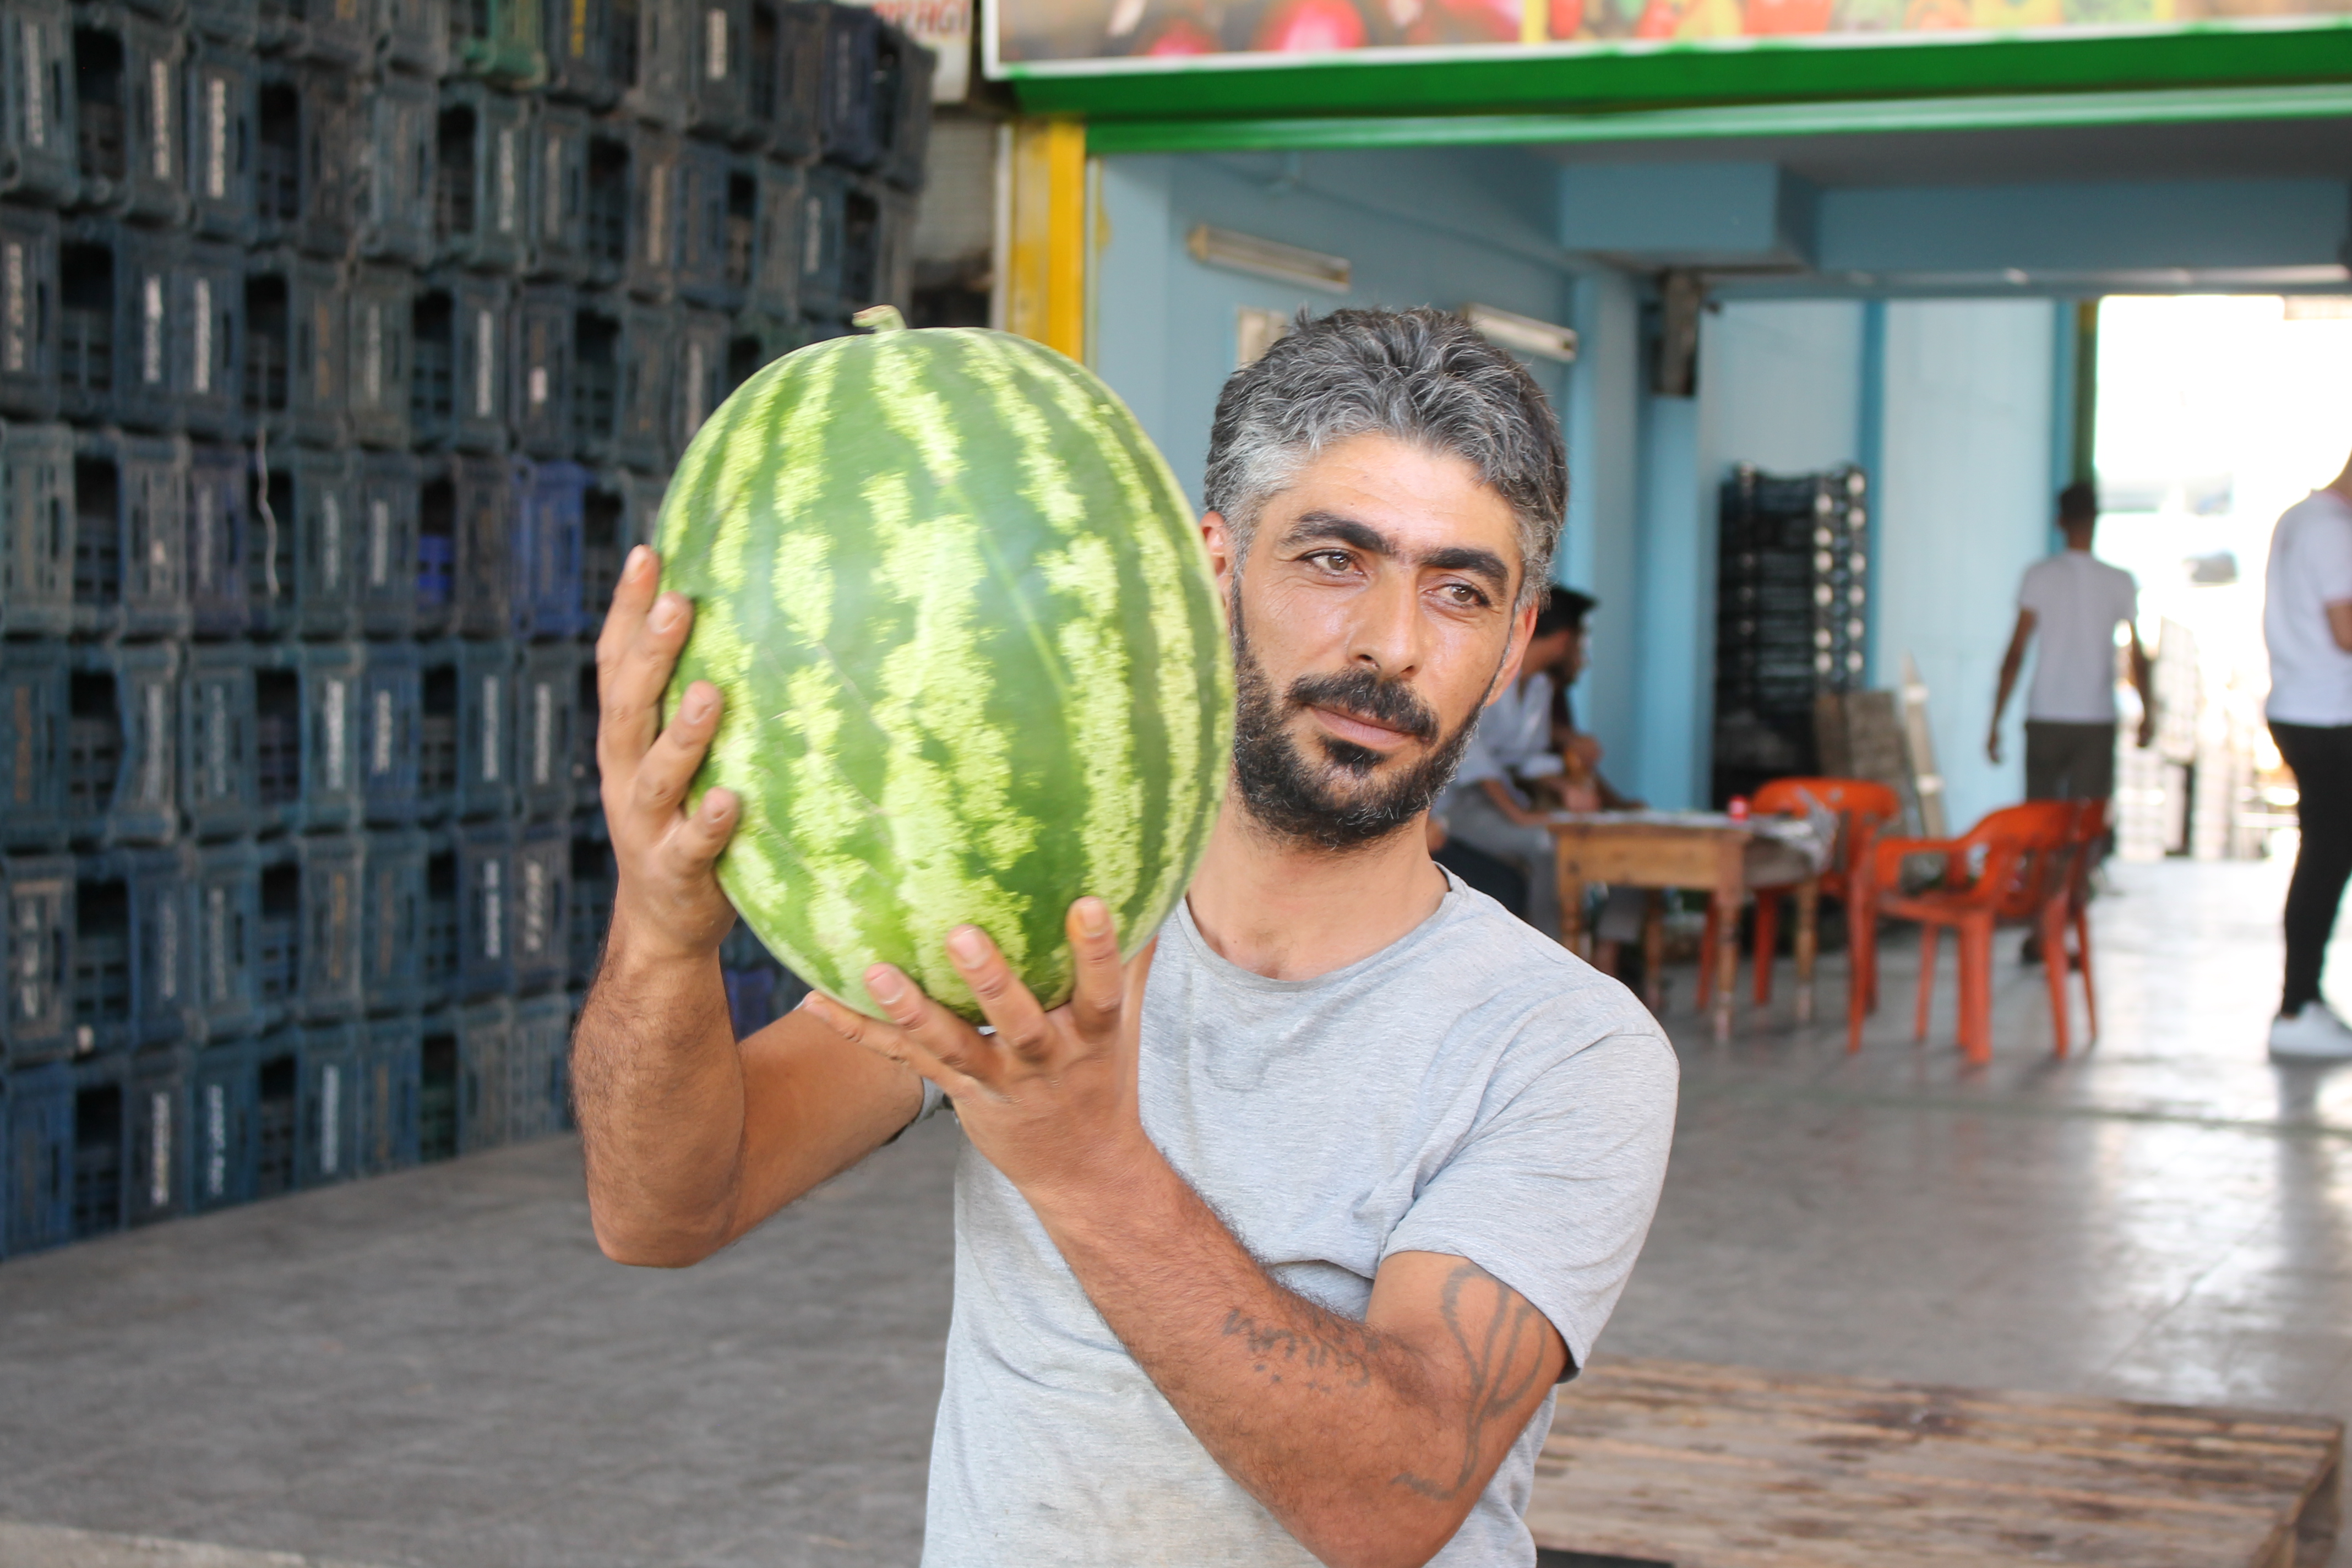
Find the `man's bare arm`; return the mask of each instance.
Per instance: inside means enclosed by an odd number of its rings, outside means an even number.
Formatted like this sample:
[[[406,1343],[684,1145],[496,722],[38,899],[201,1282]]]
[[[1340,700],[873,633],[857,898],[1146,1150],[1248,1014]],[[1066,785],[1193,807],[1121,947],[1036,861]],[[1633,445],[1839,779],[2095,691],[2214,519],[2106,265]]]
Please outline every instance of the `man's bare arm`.
[[[616,1261],[661,1266],[688,1265],[734,1240],[803,1192],[853,1163],[907,1123],[921,1102],[916,1077],[846,1045],[807,1016],[786,1018],[737,1046],[727,1005],[717,948],[735,920],[711,870],[736,822],[737,803],[725,790],[709,791],[690,816],[683,809],[688,785],[720,718],[719,693],[698,681],[667,731],[659,726],[658,705],[691,623],[691,607],[676,594],[656,599],[659,562],[643,548],[631,552],[597,648],[601,710],[598,744],[603,795],[618,871],[614,910],[602,964],[574,1038],[572,1067],[593,1226],[601,1247]]]
[[[2158,715],[2154,689],[2152,663],[2139,637],[2135,623],[2126,622],[2129,641],[2129,662],[2131,681],[2141,700],[2142,713],[2137,738],[2137,744],[2144,749],[2153,743],[2156,733]]]
[[[1274,1281],[1148,1139],[1138,1114],[1137,1029],[1150,949],[1123,966],[1107,909],[1091,898],[1074,906],[1067,928],[1076,968],[1076,993],[1067,1005],[1045,1013],[982,932],[965,926],[949,936],[949,953],[997,1029],[987,1037],[928,1000],[898,971],[877,966],[865,979],[890,1018],[875,1020],[825,1000],[809,1008],[845,1038],[919,1070],[953,1096],[967,1138],[1024,1194],[1105,1320],[1214,1458],[1318,1558],[1336,1568],[1387,1568],[1424,1563],[1452,1537],[1568,1359],[1560,1336],[1524,1299],[1465,1258],[1401,1253],[1381,1267],[1362,1323],[1320,1307]]]
[[[2332,637],[2336,646],[2344,651],[2352,652],[2352,601],[2333,601],[2326,604],[2324,607]]]
[[[2000,668],[1987,742],[1987,756],[1996,765],[2001,762],[2000,722],[2015,687],[2030,641],[2037,623],[2033,611],[2021,609]]]

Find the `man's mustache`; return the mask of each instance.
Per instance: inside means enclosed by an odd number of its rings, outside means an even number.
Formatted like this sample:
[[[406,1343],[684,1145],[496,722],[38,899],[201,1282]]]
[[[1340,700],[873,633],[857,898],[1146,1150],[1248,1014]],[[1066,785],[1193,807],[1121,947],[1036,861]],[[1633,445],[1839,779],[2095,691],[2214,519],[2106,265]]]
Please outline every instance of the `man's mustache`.
[[[1301,677],[1287,689],[1287,701],[1294,710],[1316,707],[1333,709],[1426,742],[1435,739],[1440,727],[1436,714],[1403,683],[1385,680],[1361,669],[1336,673]]]

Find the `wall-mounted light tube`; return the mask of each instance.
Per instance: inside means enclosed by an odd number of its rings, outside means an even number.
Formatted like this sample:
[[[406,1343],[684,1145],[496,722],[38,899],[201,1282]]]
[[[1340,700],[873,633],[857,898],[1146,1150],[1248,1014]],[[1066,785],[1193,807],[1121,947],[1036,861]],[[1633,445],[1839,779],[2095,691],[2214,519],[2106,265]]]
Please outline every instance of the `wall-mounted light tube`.
[[[1204,264],[1245,272],[1328,292],[1347,294],[1351,289],[1352,268],[1348,258],[1320,253],[1264,238],[1202,224],[1195,226],[1188,234],[1187,247],[1192,258]]]
[[[1519,353],[1570,363],[1578,357],[1579,337],[1573,329],[1473,302],[1463,307],[1462,313],[1474,328],[1495,343]]]

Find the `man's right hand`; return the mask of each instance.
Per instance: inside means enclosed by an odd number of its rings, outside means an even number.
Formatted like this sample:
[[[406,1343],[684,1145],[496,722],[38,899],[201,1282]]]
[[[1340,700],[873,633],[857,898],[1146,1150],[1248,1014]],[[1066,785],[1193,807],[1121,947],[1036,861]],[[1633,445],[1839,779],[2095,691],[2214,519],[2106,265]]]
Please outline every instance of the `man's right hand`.
[[[1997,725],[1989,732],[1986,747],[1987,755],[1990,763],[1997,765],[2002,762],[2002,747],[2000,731]]]
[[[699,959],[714,952],[734,922],[735,913],[714,879],[713,865],[736,825],[739,805],[732,792],[713,787],[690,815],[684,808],[686,794],[719,721],[723,698],[709,682],[693,682],[667,729],[659,724],[659,705],[692,624],[692,605],[680,594],[657,595],[660,562],[652,549],[638,545],[629,554],[596,648],[601,710],[597,743],[603,803],[618,869],[613,932],[635,959]]]

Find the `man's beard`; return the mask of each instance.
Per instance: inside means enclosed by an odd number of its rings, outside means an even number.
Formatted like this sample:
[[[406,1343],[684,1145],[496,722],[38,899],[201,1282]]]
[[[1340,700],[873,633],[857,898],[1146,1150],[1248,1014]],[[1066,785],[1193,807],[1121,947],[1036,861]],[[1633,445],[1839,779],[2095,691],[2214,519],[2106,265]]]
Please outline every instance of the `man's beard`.
[[[1301,677],[1278,699],[1251,647],[1235,593],[1231,615],[1236,676],[1236,718],[1233,758],[1234,781],[1245,809],[1260,826],[1279,838],[1339,853],[1377,843],[1406,827],[1425,812],[1452,780],[1479,715],[1476,707],[1456,730],[1397,776],[1358,792],[1339,788],[1340,779],[1369,780],[1383,760],[1378,752],[1328,734],[1315,738],[1324,761],[1311,761],[1286,731],[1286,721],[1310,707],[1327,707],[1388,726],[1426,742],[1439,733],[1438,717],[1406,684],[1381,679],[1363,669]]]

